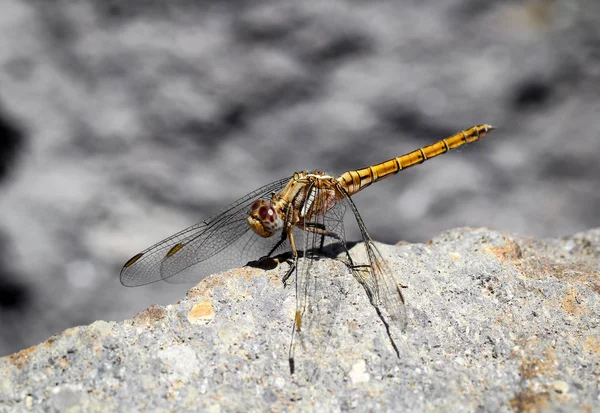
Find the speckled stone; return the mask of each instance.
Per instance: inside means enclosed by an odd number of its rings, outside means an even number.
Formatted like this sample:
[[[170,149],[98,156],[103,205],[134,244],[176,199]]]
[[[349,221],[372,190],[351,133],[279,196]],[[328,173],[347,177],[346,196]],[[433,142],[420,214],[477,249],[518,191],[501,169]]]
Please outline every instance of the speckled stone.
[[[269,271],[247,267],[209,277],[188,292],[180,302],[165,307],[153,306],[124,322],[100,322],[73,328],[38,345],[0,359],[0,411],[246,411],[251,410],[384,411],[598,411],[600,366],[600,230],[593,230],[564,239],[538,240],[482,229],[455,229],[441,234],[426,244],[380,245],[380,249],[404,288],[409,321],[404,333],[391,326],[390,335],[358,283],[339,260],[325,258],[314,263],[312,274],[319,285],[318,302],[312,302],[301,332],[294,335],[295,374],[290,374],[288,362],[296,305],[295,288],[284,288],[280,280],[287,268],[287,263]],[[392,338],[398,350],[399,358],[391,345]]]

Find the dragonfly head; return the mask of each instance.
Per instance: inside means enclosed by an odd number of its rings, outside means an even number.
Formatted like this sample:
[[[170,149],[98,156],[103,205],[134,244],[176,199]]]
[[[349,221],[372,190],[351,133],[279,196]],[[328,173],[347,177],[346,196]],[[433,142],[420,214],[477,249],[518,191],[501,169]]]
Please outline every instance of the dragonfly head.
[[[270,202],[263,200],[255,200],[250,207],[251,211],[247,219],[248,223],[254,232],[265,238],[269,237],[276,233],[280,229],[282,228],[284,223],[276,208]]]

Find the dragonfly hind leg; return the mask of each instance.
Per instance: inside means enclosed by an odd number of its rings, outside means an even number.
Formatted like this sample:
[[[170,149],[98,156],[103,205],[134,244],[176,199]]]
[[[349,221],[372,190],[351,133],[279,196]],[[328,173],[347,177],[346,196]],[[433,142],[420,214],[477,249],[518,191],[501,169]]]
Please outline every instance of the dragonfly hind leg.
[[[322,235],[321,240],[320,251],[324,250],[323,249],[325,236],[329,236],[339,241],[343,248],[348,261],[347,265],[355,277],[363,287],[372,305],[376,307],[379,306],[376,289],[369,281],[367,277],[360,275],[360,272],[364,271],[371,272],[372,270],[372,266],[368,264],[355,264],[351,256],[345,241],[339,235],[334,232],[328,231],[322,223],[312,223],[304,228],[311,232],[317,233]],[[406,286],[400,285],[401,288]]]
[[[341,236],[334,232],[327,230],[324,224],[320,223],[307,223],[304,229],[307,231],[319,234],[321,235],[321,240],[319,248],[319,252],[324,252],[324,247],[325,237],[328,236],[338,241],[343,247],[345,251],[349,258],[350,258],[348,250],[345,241]]]

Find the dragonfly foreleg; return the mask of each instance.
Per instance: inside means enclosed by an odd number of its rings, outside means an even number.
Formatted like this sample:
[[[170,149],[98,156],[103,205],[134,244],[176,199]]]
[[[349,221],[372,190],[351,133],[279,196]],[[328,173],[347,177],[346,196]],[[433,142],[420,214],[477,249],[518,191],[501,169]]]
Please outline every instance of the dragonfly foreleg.
[[[285,288],[287,285],[287,281],[295,270],[296,269],[296,265],[295,262],[290,264],[290,267],[283,278],[281,278]]]
[[[268,254],[263,257],[259,258],[262,260],[262,259],[271,258],[272,254],[284,243],[287,238],[288,237],[286,232],[284,231],[282,231],[282,235],[280,239],[274,247],[270,250]]]
[[[282,280],[284,286],[287,286],[287,281],[295,270],[297,269],[298,259],[298,252],[296,246],[294,237],[291,229],[290,229],[283,232],[283,236],[287,236],[289,239],[292,253],[293,257],[293,261],[289,269],[286,273]],[[284,238],[277,244],[280,244],[286,238]],[[269,255],[274,251],[273,249]]]

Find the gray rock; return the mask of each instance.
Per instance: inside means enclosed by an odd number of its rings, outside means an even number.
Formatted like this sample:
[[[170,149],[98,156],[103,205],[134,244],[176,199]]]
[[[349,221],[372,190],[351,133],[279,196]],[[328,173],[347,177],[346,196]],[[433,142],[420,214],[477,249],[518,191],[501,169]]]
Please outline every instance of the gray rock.
[[[600,315],[600,230],[593,230],[563,239],[538,240],[488,230],[463,228],[442,233],[426,244],[378,245],[404,289],[409,324],[403,332],[391,324],[389,332],[373,307],[342,261],[328,258],[315,262],[311,273],[319,287],[318,302],[309,302],[311,311],[303,319],[302,332],[294,334],[295,374],[290,374],[288,362],[296,302],[294,287],[284,288],[280,280],[288,264],[269,270],[247,267],[211,276],[192,288],[184,299],[167,307],[152,306],[124,323],[98,321],[90,325],[72,328],[38,345],[0,359],[0,411],[244,411],[253,410],[380,411],[591,411],[599,409]],[[359,254],[360,244],[351,251]]]

